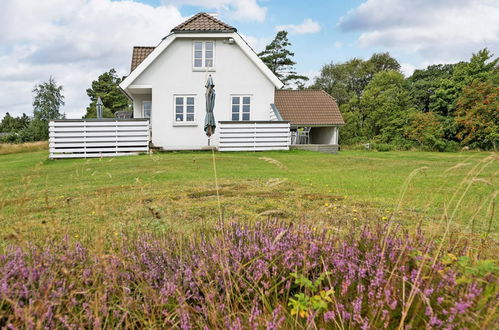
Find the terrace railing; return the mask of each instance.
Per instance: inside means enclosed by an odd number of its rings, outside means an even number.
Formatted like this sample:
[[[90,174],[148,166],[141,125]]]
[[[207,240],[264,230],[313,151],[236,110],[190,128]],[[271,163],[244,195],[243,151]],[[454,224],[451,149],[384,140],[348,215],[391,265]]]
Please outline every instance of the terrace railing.
[[[49,123],[49,150],[51,159],[62,158],[77,158],[104,157],[128,155],[149,152],[150,130],[148,119],[82,119],[80,120],[54,120]]]
[[[218,147],[219,151],[256,151],[279,150],[289,150],[290,140],[290,123],[286,121],[219,121],[219,143]]]

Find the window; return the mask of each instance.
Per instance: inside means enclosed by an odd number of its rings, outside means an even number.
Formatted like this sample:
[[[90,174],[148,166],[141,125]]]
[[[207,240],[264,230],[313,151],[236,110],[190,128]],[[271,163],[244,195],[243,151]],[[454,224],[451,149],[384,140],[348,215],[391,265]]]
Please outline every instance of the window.
[[[195,118],[195,112],[194,114],[195,106],[195,96],[175,96],[175,123],[193,123]]]
[[[149,118],[151,117],[152,103],[151,101],[145,101],[142,103],[143,117],[144,118]]]
[[[234,121],[245,120],[250,120],[250,105],[251,101],[250,100],[250,96],[232,96],[232,120]]]
[[[194,41],[193,46],[193,68],[214,68],[214,61],[215,41]]]

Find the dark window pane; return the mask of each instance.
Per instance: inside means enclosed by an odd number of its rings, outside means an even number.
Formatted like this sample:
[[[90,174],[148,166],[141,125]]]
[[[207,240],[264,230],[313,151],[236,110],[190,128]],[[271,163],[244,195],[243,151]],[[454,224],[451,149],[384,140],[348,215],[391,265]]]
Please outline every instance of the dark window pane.
[[[205,47],[207,51],[212,51],[213,49],[213,42],[206,42]]]
[[[242,118],[242,120],[249,120],[250,118],[250,114],[248,113],[243,113]]]
[[[213,60],[211,59],[206,59],[205,62],[205,66],[208,67],[213,67]]]
[[[185,102],[189,105],[193,105],[194,103],[194,97],[187,97],[187,102]]]
[[[178,105],[182,105],[183,103],[183,98],[181,97],[176,97],[176,104]]]
[[[202,60],[200,59],[195,59],[194,62],[194,67],[202,67]]]
[[[194,114],[187,114],[186,117],[186,121],[194,121]]]
[[[194,44],[195,50],[201,50],[202,48],[202,42],[195,42]]]
[[[179,114],[183,113],[183,106],[176,106],[176,112],[177,114],[181,113]]]
[[[183,121],[183,114],[176,114],[176,121]]]
[[[232,104],[240,104],[240,98],[238,97],[232,97]]]
[[[202,51],[195,51],[194,56],[196,59],[201,59],[202,57]]]
[[[213,58],[213,52],[211,51],[206,51],[205,56],[206,58],[211,59]]]
[[[233,113],[232,116],[232,120],[236,121],[239,120],[239,114],[237,113]]]
[[[243,112],[246,112],[244,113],[249,112],[250,112],[250,106],[245,104],[243,106]]]
[[[250,97],[243,97],[243,104],[250,104]]]
[[[238,113],[239,111],[239,105],[232,105],[232,112],[234,113]]]
[[[151,110],[151,108],[152,102],[144,102],[143,105],[143,109],[146,110]]]
[[[194,106],[189,106],[188,104],[187,109],[187,113],[194,113]]]

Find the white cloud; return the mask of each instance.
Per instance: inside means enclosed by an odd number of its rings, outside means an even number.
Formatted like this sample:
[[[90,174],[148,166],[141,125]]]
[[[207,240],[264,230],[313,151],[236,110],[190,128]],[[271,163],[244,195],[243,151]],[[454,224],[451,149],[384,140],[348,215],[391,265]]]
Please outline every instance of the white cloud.
[[[276,27],[276,30],[285,30],[293,34],[311,34],[316,33],[320,31],[320,26],[318,22],[314,21],[311,19],[307,18],[300,24],[298,24],[280,25]]]
[[[409,63],[402,63],[400,64],[402,73],[407,77],[411,76],[415,70],[416,68],[415,66]]]
[[[266,16],[267,8],[260,6],[257,0],[181,0],[162,0],[163,3],[171,5],[171,4],[181,6],[186,5],[197,6],[211,10],[215,10],[222,15],[236,20],[245,21],[254,21],[263,22]]]
[[[486,46],[494,52],[499,51],[499,3],[495,0],[401,0],[368,0],[340,19],[338,26],[343,31],[361,31],[358,42],[360,46],[380,46],[389,49],[397,49],[410,53],[417,53],[430,63],[445,61],[455,61],[468,59],[472,53]]]
[[[342,48],[344,44],[342,42],[338,42],[338,41],[334,43],[334,47],[337,48]]]
[[[173,6],[154,7],[130,1],[113,2],[109,0],[74,0],[70,2],[63,0],[1,0],[0,5],[0,46],[0,118],[6,112],[17,114],[32,113],[32,90],[35,84],[44,81],[53,76],[59,84],[63,85],[67,104],[62,110],[70,117],[82,117],[89,102],[86,91],[98,75],[114,67],[120,76],[129,73],[132,45],[156,45],[177,24],[183,20],[179,11]]]
[[[266,46],[267,45],[271,42],[271,38],[264,37],[262,38],[255,37],[242,34],[240,34],[241,36],[249,45],[256,53],[258,53],[264,50]]]

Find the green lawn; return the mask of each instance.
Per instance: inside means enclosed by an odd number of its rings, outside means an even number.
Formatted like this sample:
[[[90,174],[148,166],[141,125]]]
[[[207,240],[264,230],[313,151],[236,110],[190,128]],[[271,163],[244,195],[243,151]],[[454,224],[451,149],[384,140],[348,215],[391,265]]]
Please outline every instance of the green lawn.
[[[396,210],[395,218],[406,224],[420,223],[432,225],[447,212],[447,217],[458,230],[497,234],[499,227],[494,219],[493,200],[497,193],[498,155],[493,153],[466,152],[460,153],[390,152],[345,151],[335,155],[323,154],[296,150],[287,152],[243,153],[215,153],[222,212],[225,219],[244,221],[255,221],[267,216],[277,216],[295,221],[302,220],[341,225],[345,221],[373,221],[384,216],[388,217]],[[99,159],[47,160],[47,151],[17,154],[0,155],[0,221],[3,228],[0,242],[2,246],[11,241],[49,239],[57,235],[67,234],[89,239],[133,228],[160,231],[175,231],[194,230],[215,222],[219,214],[214,175],[212,154],[208,152],[182,152]]]

